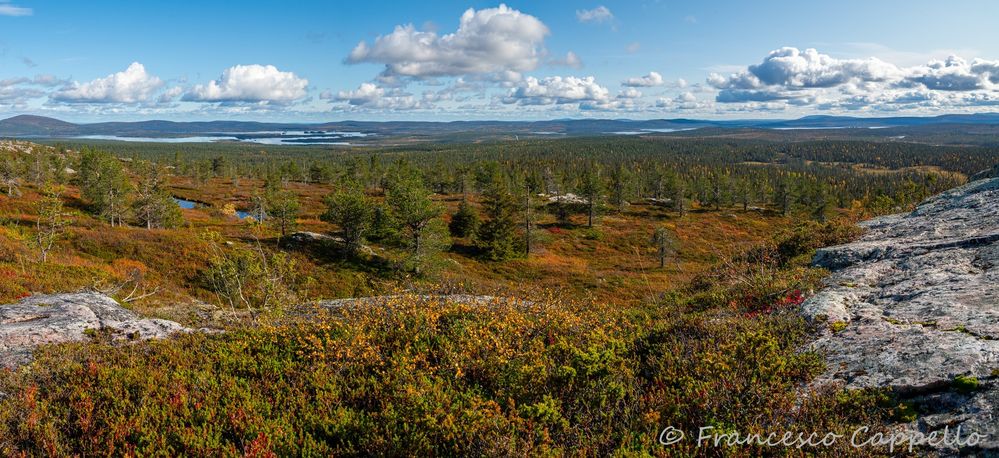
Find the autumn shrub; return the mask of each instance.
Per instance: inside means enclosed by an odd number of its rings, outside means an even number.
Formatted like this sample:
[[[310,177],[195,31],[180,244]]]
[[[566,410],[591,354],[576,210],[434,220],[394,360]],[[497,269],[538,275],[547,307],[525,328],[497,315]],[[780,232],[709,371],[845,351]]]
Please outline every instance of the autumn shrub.
[[[658,432],[669,425],[692,434],[701,424],[742,431],[844,431],[853,425],[879,421],[885,411],[877,394],[816,393],[801,403],[801,386],[823,368],[819,355],[797,351],[808,336],[808,328],[795,314],[778,312],[749,318],[714,312],[693,312],[680,307],[644,307],[624,311],[596,304],[567,303],[554,297],[538,297],[534,302],[453,300],[437,296],[401,295],[329,309],[307,310],[310,318],[210,335],[196,333],[165,340],[110,346],[101,335],[93,341],[42,348],[30,371],[5,372],[0,378],[0,451],[6,455],[150,455],[235,456],[262,449],[283,456],[376,455],[597,455],[642,453],[680,455],[699,453],[692,440],[666,448],[657,442]],[[808,449],[808,454],[859,453],[851,450]],[[768,448],[732,449],[748,455],[775,452]]]

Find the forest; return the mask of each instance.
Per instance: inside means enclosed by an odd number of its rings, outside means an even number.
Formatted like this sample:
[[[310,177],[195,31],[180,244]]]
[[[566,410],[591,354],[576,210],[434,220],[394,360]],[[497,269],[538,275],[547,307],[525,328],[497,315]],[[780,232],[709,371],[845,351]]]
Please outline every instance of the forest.
[[[745,433],[775,429],[844,431],[861,424],[885,424],[915,415],[911,407],[883,391],[820,391],[800,401],[800,388],[822,371],[822,359],[801,348],[818,325],[839,330],[842,323],[807,323],[794,312],[827,273],[809,265],[814,249],[850,241],[859,235],[855,221],[912,209],[917,203],[999,163],[999,150],[974,146],[937,146],[917,143],[809,139],[797,142],[651,135],[344,148],[231,144],[166,144],[90,141],[0,142],[0,301],[7,303],[34,293],[94,289],[110,295],[133,311],[221,332],[193,333],[171,339],[123,344],[115,336],[95,334],[89,342],[43,347],[30,370],[1,372],[0,449],[4,455],[252,455],[474,454],[489,455],[691,455],[697,444],[664,449],[657,439],[664,427],[694,430],[701,424]],[[864,454],[845,447],[804,450],[819,455]],[[373,302],[331,307],[324,301],[372,296]],[[738,451],[750,456],[775,450],[748,447]]]

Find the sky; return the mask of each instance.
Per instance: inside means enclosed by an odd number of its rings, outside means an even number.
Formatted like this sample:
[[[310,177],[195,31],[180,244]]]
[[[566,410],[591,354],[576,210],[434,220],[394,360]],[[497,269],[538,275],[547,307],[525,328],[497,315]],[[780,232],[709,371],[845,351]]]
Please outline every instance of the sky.
[[[926,115],[999,111],[999,1],[839,1],[835,2],[747,1],[506,1],[337,2],[323,1],[160,2],[0,0],[0,118],[21,114],[45,115],[76,122],[157,119],[186,120],[236,119],[287,122],[355,120],[424,120],[606,118],[692,118],[715,119],[788,118],[818,114],[861,116]]]

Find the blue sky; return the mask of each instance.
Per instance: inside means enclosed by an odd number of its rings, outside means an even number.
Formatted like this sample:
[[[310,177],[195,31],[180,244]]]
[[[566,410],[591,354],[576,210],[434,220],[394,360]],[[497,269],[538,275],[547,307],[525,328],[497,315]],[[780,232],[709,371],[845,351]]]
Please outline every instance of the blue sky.
[[[156,119],[253,119],[277,121],[369,120],[542,119],[573,117],[630,118],[717,118],[794,117],[811,114],[883,115],[961,113],[997,110],[999,103],[999,3],[993,1],[940,3],[927,1],[743,2],[600,1],[596,2],[380,2],[145,2],[0,0],[0,116],[32,113],[76,121]]]

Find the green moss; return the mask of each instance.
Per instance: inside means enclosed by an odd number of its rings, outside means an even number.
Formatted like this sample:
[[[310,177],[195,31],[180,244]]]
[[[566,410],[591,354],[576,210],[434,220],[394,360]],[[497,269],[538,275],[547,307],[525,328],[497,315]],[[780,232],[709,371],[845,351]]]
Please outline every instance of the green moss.
[[[848,323],[843,321],[838,321],[830,324],[829,327],[832,332],[836,333],[840,332],[845,329],[848,325]]]
[[[952,382],[952,386],[956,391],[964,393],[969,393],[979,389],[980,382],[976,377],[963,375],[957,375]]]

